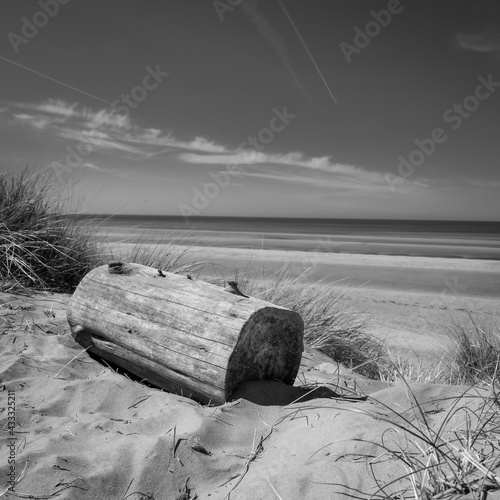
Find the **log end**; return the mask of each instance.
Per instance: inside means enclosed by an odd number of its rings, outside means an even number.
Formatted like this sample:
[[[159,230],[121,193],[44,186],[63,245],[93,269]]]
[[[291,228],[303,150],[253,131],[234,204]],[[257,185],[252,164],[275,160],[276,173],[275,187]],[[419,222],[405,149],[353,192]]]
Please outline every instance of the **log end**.
[[[273,307],[267,307],[259,310],[250,317],[243,327],[239,339],[229,360],[227,369],[225,387],[227,401],[231,398],[234,391],[244,382],[252,380],[278,380],[288,385],[292,385],[299,370],[304,345],[303,340],[304,323],[300,315],[290,310]]]

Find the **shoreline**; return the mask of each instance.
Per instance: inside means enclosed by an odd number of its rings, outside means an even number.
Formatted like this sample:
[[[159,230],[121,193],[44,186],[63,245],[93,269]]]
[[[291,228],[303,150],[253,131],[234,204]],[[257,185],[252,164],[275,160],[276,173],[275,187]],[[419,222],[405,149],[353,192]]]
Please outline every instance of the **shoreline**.
[[[111,228],[107,231],[102,230],[98,231],[98,238],[111,244],[134,244],[139,241],[143,244],[166,244],[202,247],[233,248],[243,250],[268,250],[295,252],[401,256],[406,257],[452,258],[457,259],[494,260],[500,262],[500,243],[494,238],[467,238],[465,234],[461,238],[443,236],[427,238],[423,236],[362,235],[348,234],[331,235],[291,233],[259,233],[240,231],[226,232],[207,230],[182,231],[178,230],[154,230],[132,227],[126,229],[122,228]]]

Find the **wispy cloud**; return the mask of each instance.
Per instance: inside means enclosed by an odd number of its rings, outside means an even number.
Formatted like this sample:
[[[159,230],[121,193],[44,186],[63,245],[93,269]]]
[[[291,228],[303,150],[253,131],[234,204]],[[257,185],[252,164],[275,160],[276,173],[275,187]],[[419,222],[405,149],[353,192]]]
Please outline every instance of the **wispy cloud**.
[[[68,103],[59,99],[49,99],[43,102],[35,104],[31,103],[14,103],[15,107],[33,112],[41,113],[46,116],[57,117],[60,122],[83,121],[85,126],[89,128],[101,127],[106,126],[121,129],[127,129],[131,127],[130,120],[128,116],[118,114],[112,109],[105,109],[95,110],[85,107],[78,107],[78,103]]]
[[[163,133],[160,129],[150,128],[144,128],[133,124],[129,116],[121,115],[110,109],[95,110],[84,107],[79,107],[77,103],[68,103],[62,100],[50,99],[41,103],[14,103],[12,107],[25,112],[12,112],[12,117],[25,125],[44,131],[54,137],[65,139],[78,143],[90,143],[94,148],[110,151],[125,152],[142,158],[146,158],[164,153],[173,149],[207,153],[225,153],[229,150],[226,147],[204,137],[198,136],[190,140],[182,140],[175,137],[170,133]]]
[[[292,173],[284,171],[264,171],[241,172],[239,175],[243,177],[257,178],[274,181],[281,183],[289,183],[316,188],[321,190],[340,191],[344,194],[348,192],[362,194],[379,194],[387,197],[388,187],[382,176],[368,176],[365,178],[355,178],[348,176],[315,176],[306,171]],[[398,194],[405,193],[412,193],[424,190],[425,186],[417,182],[406,183],[398,187]]]
[[[285,154],[272,154],[260,152],[253,150],[236,150],[223,154],[209,154],[183,153],[179,155],[180,159],[188,163],[215,165],[245,165],[257,167],[252,169],[240,170],[239,175],[283,182],[288,182],[325,188],[347,188],[359,191],[378,191],[382,189],[387,192],[387,180],[386,173],[371,171],[357,166],[333,162],[331,157],[307,157],[299,152],[292,152]],[[420,179],[416,179],[405,182],[405,188],[409,190],[423,189],[427,188],[427,184]]]
[[[12,115],[18,121],[22,123],[26,123],[35,128],[41,130],[45,129],[49,125],[55,122],[55,120],[51,120],[50,118],[38,115],[39,116],[23,113],[22,113]]]
[[[162,135],[160,130],[156,129],[142,129],[142,131],[136,129],[133,133],[127,134],[123,136],[123,139],[129,142],[165,147],[169,149],[173,148],[210,153],[223,153],[227,152],[227,148],[203,137],[197,136],[192,141],[184,141],[177,139],[170,134]]]
[[[77,143],[91,145],[93,149],[125,152],[134,155],[141,156],[142,152],[141,149],[133,147],[117,139],[108,133],[102,130],[80,130],[69,128],[61,128],[58,132],[58,136],[61,138],[70,140]]]
[[[100,171],[105,172],[109,169],[107,169],[103,168],[90,162],[87,162],[83,164],[83,166],[91,169]]]
[[[490,29],[486,31],[468,34],[460,33],[456,35],[453,41],[453,45],[457,50],[472,51],[487,54],[493,54],[497,60],[500,60],[500,31]]]
[[[82,167],[87,168],[100,173],[105,174],[112,175],[113,177],[117,177],[129,180],[137,181],[139,178],[143,177],[143,174],[138,174],[134,175],[125,171],[111,168],[104,168],[100,166],[90,162],[86,162],[82,164]]]
[[[77,114],[75,109],[78,105],[77,103],[69,104],[61,100],[49,99],[41,104],[33,105],[32,108],[38,111],[46,112],[46,113],[59,115],[67,117],[73,116]]]
[[[496,190],[500,189],[500,180],[489,180],[474,178],[476,179],[466,179],[466,183],[467,182],[472,186],[476,188],[482,189],[491,189]]]
[[[253,149],[233,148],[218,143],[205,137],[197,136],[189,140],[178,139],[172,133],[153,128],[139,127],[128,118],[124,118],[108,110],[94,110],[59,100],[51,100],[36,104],[17,103],[9,109],[11,117],[26,126],[52,137],[65,140],[75,147],[88,145],[93,152],[100,152],[137,161],[143,161],[154,156],[164,155],[177,163],[214,166],[222,171],[229,163],[248,167],[240,169],[240,175],[250,178],[321,188],[345,189],[355,192],[387,192],[387,174],[357,166],[333,161],[330,156],[311,157],[297,151],[284,153],[264,152]],[[429,188],[423,180],[415,178],[405,182],[404,189],[410,192]],[[133,170],[124,174],[115,169],[107,169],[106,174],[135,178]],[[96,170],[105,170],[88,159],[86,167]]]

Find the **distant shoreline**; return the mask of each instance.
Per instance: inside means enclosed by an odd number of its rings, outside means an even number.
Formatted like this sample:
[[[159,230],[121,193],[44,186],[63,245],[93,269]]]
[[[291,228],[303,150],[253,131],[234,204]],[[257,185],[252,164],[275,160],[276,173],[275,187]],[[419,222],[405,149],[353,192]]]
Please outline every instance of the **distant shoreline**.
[[[460,237],[447,235],[428,237],[417,235],[371,235],[341,234],[329,235],[298,233],[259,233],[251,231],[222,231],[205,229],[186,231],[175,229],[107,226],[99,229],[97,236],[100,240],[114,244],[118,243],[131,244],[138,242],[145,244],[176,244],[220,248],[229,248],[253,250],[274,250],[288,252],[301,251],[311,253],[377,255],[462,259],[489,260],[500,261],[500,238],[476,237],[465,235]]]
[[[448,219],[408,219],[386,218],[345,218],[323,217],[275,217],[271,216],[265,217],[239,216],[200,216],[192,216],[187,218],[189,222],[196,222],[210,220],[246,220],[279,221],[309,221],[332,222],[351,224],[357,222],[363,224],[377,222],[401,224],[401,223],[460,224],[497,224],[500,228],[500,220],[470,220]],[[181,215],[139,214],[114,214],[92,213],[71,213],[67,216],[75,217],[80,219],[97,218],[111,220],[129,219],[133,218],[146,220],[157,219],[164,219],[181,220],[186,223],[186,218]]]

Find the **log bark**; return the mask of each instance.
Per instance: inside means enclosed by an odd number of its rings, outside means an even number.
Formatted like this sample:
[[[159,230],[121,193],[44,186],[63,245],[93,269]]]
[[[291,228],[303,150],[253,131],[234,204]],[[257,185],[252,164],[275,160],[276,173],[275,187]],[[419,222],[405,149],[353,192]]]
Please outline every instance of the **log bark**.
[[[232,294],[219,287],[197,279],[165,272],[137,264],[114,263],[93,270],[85,276],[73,294],[68,309],[68,319],[74,338],[91,352],[129,371],[163,389],[190,397],[202,403],[223,404],[242,382],[259,379],[278,380],[292,385],[300,365],[303,348],[303,321],[298,313],[254,298]]]

